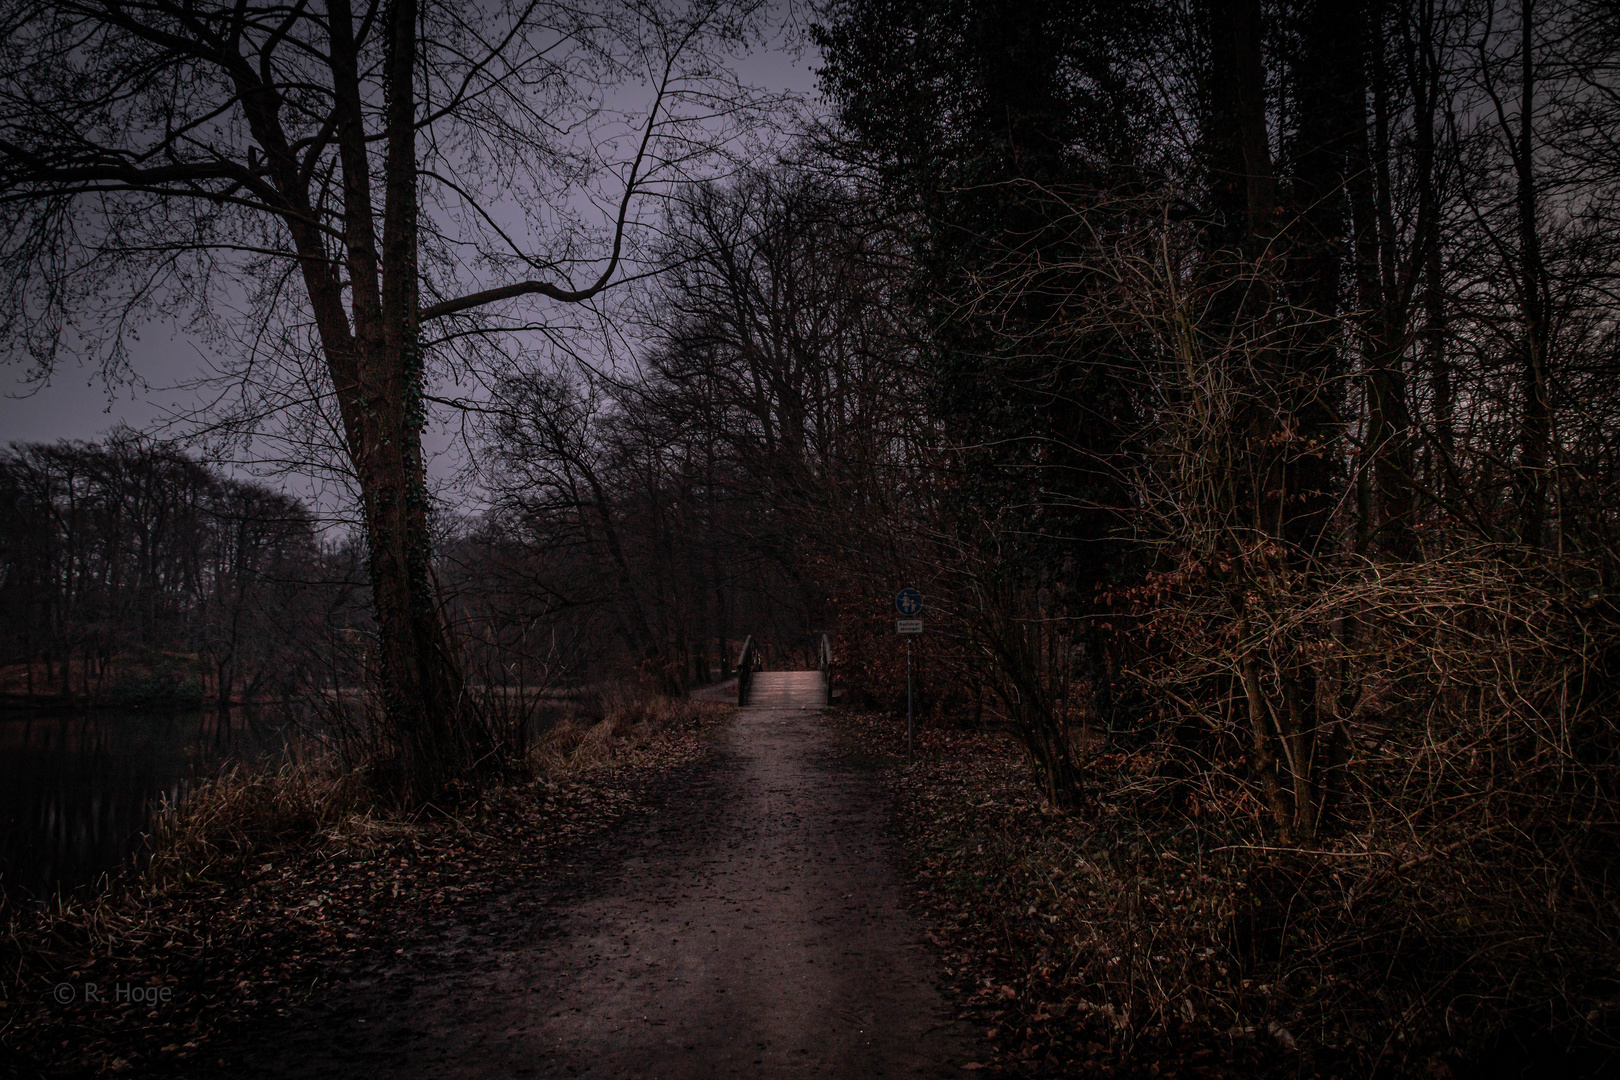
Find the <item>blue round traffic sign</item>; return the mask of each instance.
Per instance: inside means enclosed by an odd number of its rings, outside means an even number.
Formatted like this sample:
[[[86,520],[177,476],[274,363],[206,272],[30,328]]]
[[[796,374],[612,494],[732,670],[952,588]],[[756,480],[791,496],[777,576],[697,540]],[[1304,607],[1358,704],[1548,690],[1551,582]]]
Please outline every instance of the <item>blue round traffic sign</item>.
[[[921,612],[922,600],[920,593],[915,588],[905,588],[898,593],[895,599],[895,608],[901,615],[914,616]]]

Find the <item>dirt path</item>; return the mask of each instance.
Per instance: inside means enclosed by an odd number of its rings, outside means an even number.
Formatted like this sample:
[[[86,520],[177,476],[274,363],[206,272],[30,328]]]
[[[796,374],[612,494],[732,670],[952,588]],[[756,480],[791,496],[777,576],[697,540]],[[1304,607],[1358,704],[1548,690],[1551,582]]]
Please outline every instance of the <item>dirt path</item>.
[[[459,920],[434,941],[408,943],[395,968],[347,990],[232,1062],[233,1075],[440,1077],[586,1076],[610,1078],[943,1076],[974,1058],[976,1045],[936,988],[938,964],[903,905],[882,799],[868,773],[837,758],[815,711],[811,689],[768,679],[730,726],[711,763],[670,790],[656,811],[629,825],[551,880],[531,885]]]

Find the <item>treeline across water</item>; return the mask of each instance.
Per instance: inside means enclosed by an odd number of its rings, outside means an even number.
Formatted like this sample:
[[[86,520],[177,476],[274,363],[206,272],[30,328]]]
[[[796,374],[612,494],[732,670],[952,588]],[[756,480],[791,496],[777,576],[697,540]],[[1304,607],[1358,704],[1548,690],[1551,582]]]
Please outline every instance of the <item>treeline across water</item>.
[[[205,700],[227,706],[236,701],[285,697],[319,681],[322,636],[333,608],[363,618],[349,582],[357,577],[353,552],[321,542],[313,514],[298,500],[256,482],[233,478],[185,453],[124,430],[96,443],[14,444],[0,455],[0,617],[4,691],[10,696],[112,702]]]
[[[183,450],[125,430],[102,441],[11,445],[0,457],[0,691],[15,699],[111,704],[273,701],[303,707],[376,690],[375,637],[362,550],[342,528],[325,530],[303,501],[258,482],[232,477]],[[669,449],[645,429],[579,412],[570,420],[541,410],[532,395],[545,389],[533,380],[511,384],[511,420],[502,461],[534,482],[502,486],[498,509],[472,518],[445,514],[438,522],[437,580],[470,681],[480,695],[517,699],[626,675],[672,692],[724,677],[749,631],[781,645],[790,664],[809,641],[791,580],[737,537],[746,517],[771,518],[751,500],[692,475],[692,460],[668,473],[660,465]],[[556,437],[574,487],[549,486],[534,478],[558,463],[523,440],[543,437],[542,427]],[[652,489],[637,488],[637,476],[656,480]]]

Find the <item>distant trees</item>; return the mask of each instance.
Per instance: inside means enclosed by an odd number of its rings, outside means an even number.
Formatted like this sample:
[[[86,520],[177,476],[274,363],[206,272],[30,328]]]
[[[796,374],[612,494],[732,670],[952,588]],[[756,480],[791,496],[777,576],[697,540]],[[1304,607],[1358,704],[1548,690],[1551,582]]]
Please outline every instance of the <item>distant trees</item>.
[[[0,347],[44,376],[64,349],[82,348],[116,373],[127,365],[127,334],[147,317],[185,318],[233,351],[251,403],[233,418],[249,427],[304,402],[333,434],[358,493],[377,625],[379,672],[399,796],[420,799],[482,755],[477,722],[463,713],[461,662],[433,591],[429,501],[420,442],[431,376],[491,332],[531,326],[521,298],[577,305],[616,281],[645,188],[678,178],[730,138],[754,101],[715,58],[751,30],[755,1],[445,4],[412,1],[322,6],[157,0],[132,7],[112,0],[8,0],[0,9],[0,222]],[[626,113],[615,87],[646,86],[644,107]],[[603,209],[599,221],[579,217],[594,198]]]
[[[884,557],[870,548],[898,511],[895,481],[928,433],[910,423],[905,330],[896,320],[896,257],[887,234],[871,225],[846,179],[802,162],[747,170],[731,181],[698,186],[669,211],[660,258],[673,268],[650,290],[636,317],[643,330],[638,378],[579,370],[532,372],[504,382],[488,430],[495,453],[488,476],[504,533],[528,543],[555,596],[597,605],[621,653],[671,689],[723,673],[746,633],[790,654],[810,647],[808,632],[834,628],[833,594]]]
[[[7,628],[0,663],[25,665],[22,690],[86,699],[208,693],[219,704],[302,688],[300,677],[318,658],[319,635],[311,621],[309,596],[323,562],[311,514],[298,501],[257,484],[228,478],[186,455],[126,432],[116,432],[103,443],[15,444],[0,457],[0,622]]]

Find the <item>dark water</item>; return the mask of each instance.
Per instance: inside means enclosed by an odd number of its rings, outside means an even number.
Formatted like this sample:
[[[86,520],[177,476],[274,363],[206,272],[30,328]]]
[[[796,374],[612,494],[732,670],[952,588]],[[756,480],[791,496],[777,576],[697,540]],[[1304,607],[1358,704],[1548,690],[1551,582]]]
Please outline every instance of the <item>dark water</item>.
[[[130,865],[153,809],[163,799],[176,802],[192,784],[232,762],[256,763],[284,752],[283,726],[249,709],[228,712],[155,709],[78,710],[53,712],[0,711],[0,887],[13,900],[39,899],[92,886],[104,875]]]

